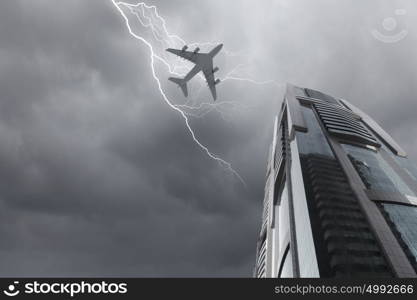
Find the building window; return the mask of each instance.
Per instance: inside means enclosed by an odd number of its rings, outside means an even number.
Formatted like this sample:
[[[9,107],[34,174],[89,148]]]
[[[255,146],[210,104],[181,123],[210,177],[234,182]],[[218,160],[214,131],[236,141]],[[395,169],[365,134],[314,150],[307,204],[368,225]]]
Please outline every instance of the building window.
[[[394,230],[393,230],[402,247],[405,251],[407,255],[415,270],[417,271],[417,207],[413,207],[402,205],[383,203],[381,207],[387,220],[392,224]]]
[[[334,158],[333,152],[328,144],[328,142],[321,129],[317,119],[312,109],[303,106],[301,107],[303,114],[304,118],[306,122],[308,130],[308,133],[297,132],[297,137],[299,150],[300,154],[319,154],[327,156]]]
[[[367,189],[391,192],[399,192],[405,195],[417,196],[415,194],[400,177],[376,151],[356,146],[345,144],[342,145],[351,161],[361,178]]]
[[[417,185],[417,168],[414,164],[414,163],[409,160],[409,159],[393,155],[399,166],[401,166],[416,183]]]

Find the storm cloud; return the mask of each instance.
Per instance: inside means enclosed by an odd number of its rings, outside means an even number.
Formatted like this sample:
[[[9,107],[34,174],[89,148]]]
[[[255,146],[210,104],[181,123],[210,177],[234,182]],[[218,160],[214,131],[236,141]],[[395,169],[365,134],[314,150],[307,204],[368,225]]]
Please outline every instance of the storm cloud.
[[[202,118],[190,118],[191,124],[201,142],[217,155],[230,162],[247,183],[245,187],[227,170],[207,156],[193,141],[181,116],[163,101],[151,73],[148,48],[129,34],[122,17],[109,0],[79,1],[0,1],[0,264],[0,276],[213,276],[250,277],[254,263],[257,237],[260,227],[267,152],[272,138],[273,119],[280,107],[285,82],[317,89],[348,100],[376,119],[405,149],[413,160],[417,161],[417,141],[411,134],[416,130],[417,60],[414,55],[417,43],[417,4],[412,1],[394,1],[314,0],[262,1],[262,5],[249,1],[150,1],[166,19],[168,28],[188,41],[222,41],[227,50],[244,53],[238,60],[245,64],[245,76],[261,81],[274,80],[275,84],[257,85],[249,82],[228,80],[218,86],[219,99],[238,101],[244,108],[230,111],[226,120],[215,110]],[[389,16],[395,17],[399,25],[390,35],[406,28],[408,36],[396,43],[388,44],[375,39],[370,32],[375,28],[383,33],[382,21]],[[170,97],[178,104],[184,101],[179,90],[163,82]],[[220,72],[223,76],[229,59],[222,55]],[[393,13],[398,8],[405,9],[406,15],[397,16]],[[162,80],[169,76],[160,72]]]

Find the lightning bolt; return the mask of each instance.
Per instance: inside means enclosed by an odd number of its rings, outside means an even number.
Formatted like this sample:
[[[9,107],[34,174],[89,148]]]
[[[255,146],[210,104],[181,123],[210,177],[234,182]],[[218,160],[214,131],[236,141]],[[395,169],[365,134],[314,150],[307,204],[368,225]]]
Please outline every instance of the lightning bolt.
[[[150,52],[150,64],[152,75],[157,84],[160,94],[168,106],[179,114],[184,120],[187,128],[194,142],[211,158],[230,171],[246,186],[246,183],[236,170],[233,169],[232,165],[228,162],[210,152],[208,148],[200,142],[190,125],[189,120],[185,112],[171,102],[163,90],[160,80],[155,71],[155,60],[159,61],[167,67],[171,73],[181,75],[175,72],[175,66],[173,69],[170,63],[163,57],[155,52],[152,44],[143,37],[135,33],[130,26],[129,19],[121,8],[121,6],[128,8],[131,12],[135,14],[142,26],[150,28],[155,39],[162,44],[169,42],[173,44],[177,41],[181,44],[187,44],[178,36],[167,33],[165,20],[160,17],[155,6],[148,6],[144,3],[139,3],[134,5],[123,2],[118,2],[112,0],[113,4],[123,17],[126,25],[131,36],[145,44],[148,48]],[[153,11],[157,21],[161,21],[161,27],[157,29],[152,20],[152,16],[147,16],[145,8]],[[140,18],[139,13],[142,13],[143,18]],[[164,40],[164,34],[168,38]],[[205,43],[211,45],[212,43]],[[135,8],[140,8],[136,10]]]
[[[201,118],[211,112],[216,111],[218,112],[224,121],[229,121],[228,114],[238,110],[238,109],[242,110],[252,108],[255,106],[250,106],[244,105],[235,101],[218,101],[214,103],[210,103],[204,102],[194,106],[195,105],[179,104],[175,106],[181,109],[189,116],[196,118]]]

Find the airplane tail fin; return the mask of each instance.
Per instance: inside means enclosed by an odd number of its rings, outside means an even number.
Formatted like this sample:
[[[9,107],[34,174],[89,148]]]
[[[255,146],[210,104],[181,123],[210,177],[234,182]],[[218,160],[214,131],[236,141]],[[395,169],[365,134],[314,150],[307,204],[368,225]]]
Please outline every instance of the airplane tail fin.
[[[169,77],[168,79],[173,82],[177,84],[181,89],[185,97],[189,96],[188,95],[187,83],[184,79],[172,77]]]

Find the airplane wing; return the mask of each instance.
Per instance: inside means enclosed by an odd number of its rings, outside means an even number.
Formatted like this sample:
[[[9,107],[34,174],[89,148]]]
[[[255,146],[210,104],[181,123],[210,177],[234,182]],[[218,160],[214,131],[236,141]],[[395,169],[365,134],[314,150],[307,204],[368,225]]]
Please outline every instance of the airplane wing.
[[[204,69],[203,72],[207,83],[214,100],[217,98],[216,87],[215,88],[216,83],[214,78],[214,74],[212,68],[208,68],[210,69]]]
[[[205,54],[190,52],[192,51],[188,51],[176,49],[169,48],[165,50],[167,51],[185,59],[190,61],[194,63],[196,63],[198,57]]]

